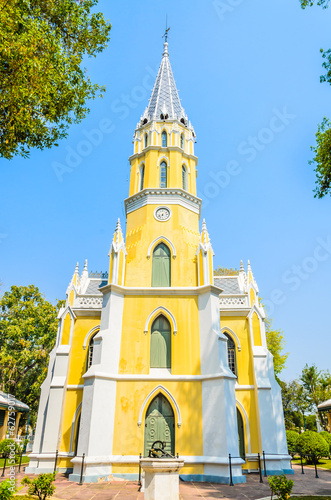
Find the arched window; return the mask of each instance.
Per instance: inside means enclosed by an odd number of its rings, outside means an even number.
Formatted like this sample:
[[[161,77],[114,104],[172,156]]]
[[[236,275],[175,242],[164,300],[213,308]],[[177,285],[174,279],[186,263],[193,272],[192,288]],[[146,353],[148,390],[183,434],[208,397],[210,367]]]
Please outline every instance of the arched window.
[[[162,161],[160,165],[160,187],[163,188],[167,188],[167,163],[164,161]]]
[[[224,334],[227,338],[228,360],[229,367],[233,374],[237,376],[236,352],[236,350],[235,343],[228,333],[224,332]]]
[[[143,190],[144,188],[144,179],[145,169],[145,165],[143,164],[140,168],[140,172],[139,187],[139,191]]]
[[[245,459],[245,442],[244,427],[243,420],[242,416],[240,412],[237,407],[237,420],[238,432],[239,452],[240,456],[244,461]]]
[[[184,139],[184,134],[181,134],[180,143],[181,150],[182,149],[184,149],[184,145],[185,143],[184,144],[185,137]]]
[[[171,369],[171,327],[169,322],[164,315],[160,315],[152,324],[151,332],[150,355],[150,368],[164,368]]]
[[[152,287],[171,287],[171,253],[168,247],[163,243],[158,244],[153,252],[152,273]]]
[[[144,148],[147,148],[148,144],[148,136],[146,133],[144,136]]]
[[[182,169],[182,186],[183,190],[187,191],[187,170],[185,166],[183,164]]]
[[[93,355],[94,343],[94,339],[95,335],[99,332],[97,332],[90,338],[88,348],[87,357],[86,370],[87,370],[92,366],[93,362]]]
[[[162,133],[162,147],[167,147],[168,137],[167,133],[168,132],[164,131]]]

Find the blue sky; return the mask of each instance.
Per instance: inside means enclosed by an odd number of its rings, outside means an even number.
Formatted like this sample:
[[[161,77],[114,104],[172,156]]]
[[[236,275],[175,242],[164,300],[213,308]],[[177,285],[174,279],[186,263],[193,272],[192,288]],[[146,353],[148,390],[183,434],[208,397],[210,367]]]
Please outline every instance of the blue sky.
[[[199,158],[198,191],[204,202],[203,210],[215,253],[215,266],[238,267],[241,259],[250,261],[262,296],[267,305],[275,327],[283,329],[290,355],[282,378],[290,379],[298,377],[305,363],[315,363],[322,369],[330,368],[331,333],[330,290],[331,252],[330,197],[320,200],[313,198],[315,175],[308,163],[317,126],[324,116],[330,116],[331,87],[318,81],[323,72],[320,48],[331,48],[330,26],[331,10],[316,8],[301,10],[299,1],[227,0],[217,2],[206,0],[156,2],[151,0],[118,2],[101,0],[98,7],[113,24],[109,47],[95,59],[87,59],[86,64],[91,79],[108,87],[105,97],[91,102],[89,116],[80,124],[72,127],[68,138],[51,150],[32,152],[30,159],[1,160],[0,278],[4,291],[15,285],[36,284],[51,302],[63,297],[77,260],[82,268],[84,259],[88,258],[90,271],[108,270],[108,252],[117,218],[125,219],[123,201],[128,195],[129,163],[134,129],[148,101],[162,54],[162,36],[166,13],[171,27],[169,43],[170,60],[183,105],[197,133],[196,153]]]

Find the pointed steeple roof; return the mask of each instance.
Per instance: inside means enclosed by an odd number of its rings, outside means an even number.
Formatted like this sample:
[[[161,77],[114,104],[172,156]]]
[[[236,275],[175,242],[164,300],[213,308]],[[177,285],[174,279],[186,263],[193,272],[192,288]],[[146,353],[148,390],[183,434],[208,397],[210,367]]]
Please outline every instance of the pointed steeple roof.
[[[161,119],[180,120],[184,119],[185,125],[187,122],[187,117],[181,103],[176,86],[169,58],[168,47],[167,40],[164,45],[163,57],[149,103],[142,117],[142,120],[148,119],[148,121]]]

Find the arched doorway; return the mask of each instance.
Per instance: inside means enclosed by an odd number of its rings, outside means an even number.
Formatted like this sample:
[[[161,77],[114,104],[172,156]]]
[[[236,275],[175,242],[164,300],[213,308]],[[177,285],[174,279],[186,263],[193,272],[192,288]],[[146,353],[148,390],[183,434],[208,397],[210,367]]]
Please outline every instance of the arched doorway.
[[[145,433],[144,456],[147,456],[152,444],[156,441],[162,441],[165,445],[165,450],[171,454],[175,454],[175,419],[173,410],[168,400],[160,392],[152,401],[147,410],[145,421]]]
[[[244,460],[245,460],[245,447],[244,430],[244,426],[242,416],[240,412],[237,407],[237,418],[238,432],[239,452],[240,457]]]

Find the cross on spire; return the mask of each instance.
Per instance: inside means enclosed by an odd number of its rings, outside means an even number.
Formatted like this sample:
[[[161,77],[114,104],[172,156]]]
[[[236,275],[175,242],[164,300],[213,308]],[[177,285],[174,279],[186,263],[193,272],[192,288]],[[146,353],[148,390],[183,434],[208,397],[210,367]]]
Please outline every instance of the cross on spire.
[[[164,35],[163,34],[162,38],[165,38],[165,43],[167,43],[168,39],[168,33],[170,29],[170,26],[168,29],[167,17],[166,15],[166,27]]]

